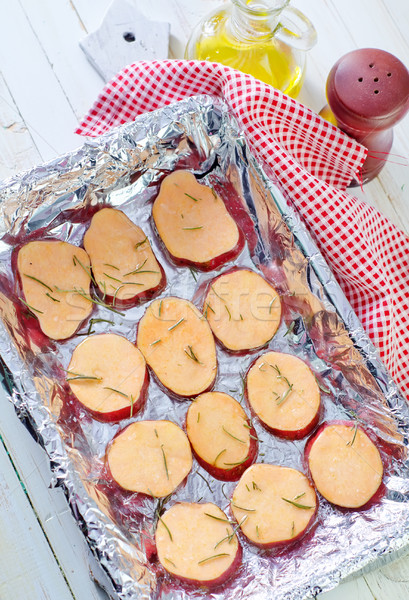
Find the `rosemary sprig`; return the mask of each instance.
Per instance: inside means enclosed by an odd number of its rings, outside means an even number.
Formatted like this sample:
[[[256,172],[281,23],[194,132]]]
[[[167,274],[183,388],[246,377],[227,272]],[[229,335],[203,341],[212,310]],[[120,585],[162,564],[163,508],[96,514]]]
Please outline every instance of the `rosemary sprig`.
[[[30,305],[20,297],[18,298],[30,311],[34,311],[40,314],[44,314],[44,312],[40,310],[35,308]]]
[[[128,395],[121,391],[117,389],[111,387],[105,386],[102,388],[118,394],[124,397],[128,398]]]
[[[198,474],[205,482],[208,487],[210,492],[213,493],[213,491],[207,479],[199,472],[197,472],[197,476]]]
[[[76,255],[73,256],[73,262],[75,267],[77,262],[96,286],[97,284],[91,272],[91,267],[88,267],[88,268],[80,261]]]
[[[223,426],[222,425],[222,430],[228,435],[232,438],[243,444],[247,443],[246,442],[240,439],[231,433]]]
[[[60,303],[61,302],[60,300],[53,297],[53,295],[52,297],[50,293],[46,292],[46,294],[44,294],[52,300],[52,301]]]
[[[187,193],[184,193],[185,195],[191,199],[196,202],[198,202],[198,199],[194,197]]]
[[[82,289],[75,288],[72,290],[62,290],[56,287],[57,291],[65,291],[75,293],[86,299],[92,303],[105,308],[122,316],[125,316],[125,314],[117,310],[111,306],[102,301],[96,300],[98,299],[93,298],[89,295],[81,288]]]
[[[313,506],[309,506],[301,504],[293,500],[292,500],[282,497],[282,501],[283,500],[288,503],[293,505],[298,508],[308,510],[313,508]]]
[[[159,514],[160,513],[157,513],[158,519],[163,525],[167,531],[171,541],[173,542],[173,537],[169,528],[165,522]]]
[[[185,347],[184,351],[186,355],[187,354],[188,357],[195,362],[202,364],[197,357],[194,352],[192,348],[192,346],[188,345],[188,351]]]
[[[147,241],[147,237],[144,238],[146,239],[144,239],[136,244],[135,243],[134,249],[136,250]]]
[[[171,331],[181,324],[181,323],[186,319],[182,317],[179,321],[170,327],[169,326],[168,331]]]
[[[358,422],[356,422],[354,428],[352,441],[351,439],[346,445],[352,447],[355,441],[357,433],[358,427]]]
[[[33,276],[26,274],[24,274],[24,276],[38,283],[47,289],[51,292],[53,292],[53,289],[45,283],[39,279]]]
[[[214,559],[224,556],[231,556],[227,553],[219,553],[203,559],[197,563],[199,565]]]
[[[243,510],[247,512],[256,512],[256,509],[245,508],[238,505],[232,500],[230,501],[233,506],[241,510]]]
[[[225,451],[226,453],[226,448],[222,450],[217,454],[217,455],[213,463],[214,467],[215,466],[218,459]]]
[[[284,381],[288,387],[288,388],[277,400],[277,406],[279,406],[286,400],[293,390],[294,385],[289,382],[288,378],[284,376],[281,372],[277,364],[272,365],[268,363],[271,368],[276,371],[277,375],[277,379]]]
[[[183,227],[182,230],[186,230],[190,231],[203,229],[203,226],[196,226],[194,227]]]
[[[164,446],[162,443],[161,448],[163,458],[166,475],[168,480],[169,480],[169,475],[167,463],[166,456],[164,450]]]

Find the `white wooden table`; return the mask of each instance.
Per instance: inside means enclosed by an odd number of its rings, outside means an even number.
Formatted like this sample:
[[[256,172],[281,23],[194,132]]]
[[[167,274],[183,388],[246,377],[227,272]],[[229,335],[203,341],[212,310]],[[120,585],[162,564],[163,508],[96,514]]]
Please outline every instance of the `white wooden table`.
[[[77,42],[98,27],[111,0],[0,0],[0,178],[4,178],[80,146],[83,140],[73,133],[79,118],[87,111],[103,85],[102,80],[87,61]],[[94,600],[106,597],[93,582],[88,572],[86,544],[71,515],[61,491],[49,489],[51,476],[46,456],[20,423],[2,391],[0,391],[0,600]],[[305,12],[316,26],[319,42],[309,55],[308,70],[300,101],[318,111],[325,103],[325,81],[330,68],[339,57],[356,47],[378,47],[391,52],[409,65],[409,2],[405,0],[296,0],[292,3]],[[374,205],[409,234],[409,116],[395,128],[394,154],[407,159],[392,157],[378,178],[355,193],[361,198]],[[319,596],[320,600],[393,600],[409,598],[409,549],[408,557],[341,585],[332,591]],[[200,17],[220,4],[224,0],[135,0],[146,17],[171,23],[170,58],[182,57],[190,30]]]

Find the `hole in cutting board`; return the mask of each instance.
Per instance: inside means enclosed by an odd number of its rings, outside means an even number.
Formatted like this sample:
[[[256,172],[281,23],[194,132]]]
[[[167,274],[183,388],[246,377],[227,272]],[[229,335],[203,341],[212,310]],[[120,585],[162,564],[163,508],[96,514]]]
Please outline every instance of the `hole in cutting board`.
[[[131,32],[126,32],[122,34],[125,41],[130,42],[134,42],[136,38],[135,39],[135,35]]]

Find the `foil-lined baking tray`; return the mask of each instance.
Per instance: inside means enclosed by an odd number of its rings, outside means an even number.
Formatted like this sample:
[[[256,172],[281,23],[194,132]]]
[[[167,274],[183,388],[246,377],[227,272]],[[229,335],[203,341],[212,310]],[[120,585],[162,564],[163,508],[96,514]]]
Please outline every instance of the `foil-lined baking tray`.
[[[409,542],[409,518],[408,407],[386,370],[296,211],[262,164],[256,161],[226,104],[202,95],[142,116],[100,138],[86,142],[82,148],[1,184],[0,259],[0,308],[1,316],[0,349],[5,382],[18,415],[46,449],[53,468],[55,484],[63,487],[73,513],[107,578],[111,597],[123,600],[210,598],[301,600],[334,587],[341,579],[396,553]],[[213,501],[229,513],[229,498],[236,484],[216,481],[195,462],[186,484],[164,502],[113,491],[103,474],[105,448],[116,432],[132,420],[166,418],[183,425],[189,402],[172,399],[152,380],[145,409],[133,419],[115,425],[96,422],[84,410],[71,411],[64,397],[63,369],[67,367],[73,349],[90,330],[87,322],[74,337],[64,342],[51,342],[39,334],[37,322],[18,300],[12,264],[13,249],[28,240],[52,237],[80,245],[92,214],[103,205],[119,208],[144,230],[167,275],[168,284],[161,296],[176,295],[200,304],[203,285],[216,275],[174,266],[167,258],[152,224],[151,206],[163,177],[176,168],[187,169],[217,190],[246,234],[247,244],[233,264],[259,270],[280,293],[283,304],[283,322],[268,348],[292,353],[307,361],[321,383],[325,419],[357,419],[376,435],[386,468],[383,499],[364,511],[340,511],[321,498],[316,527],[300,542],[283,549],[266,551],[254,547],[239,533],[244,559],[236,575],[221,587],[209,591],[180,584],[160,568],[156,558],[153,537],[158,512],[178,501]],[[269,434],[254,420],[260,443],[258,461],[289,466],[302,470],[305,440],[286,441]],[[218,348],[218,375],[214,388],[231,394],[243,403],[243,376],[252,361],[263,351],[235,357]],[[92,318],[111,320],[92,323],[92,332],[113,331],[135,341],[137,323],[146,309],[146,303],[118,314],[96,305]],[[232,267],[228,263],[219,272]]]

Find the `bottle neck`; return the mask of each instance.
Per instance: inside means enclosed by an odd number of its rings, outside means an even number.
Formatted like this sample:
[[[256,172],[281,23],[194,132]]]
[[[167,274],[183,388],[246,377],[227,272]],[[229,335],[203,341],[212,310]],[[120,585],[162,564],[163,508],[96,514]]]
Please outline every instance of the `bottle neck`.
[[[275,1],[273,0],[262,0],[258,2],[250,2],[247,0],[232,0],[231,19],[230,26],[232,35],[238,40],[243,42],[266,41],[274,37],[277,30],[280,26],[280,22],[279,18],[283,8],[289,4],[290,0]]]

